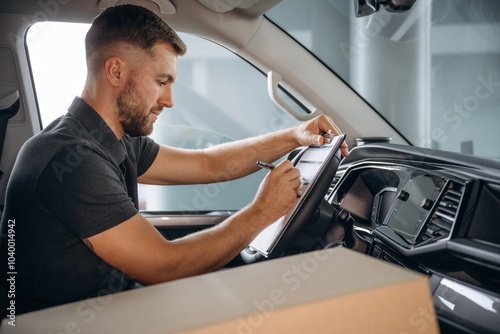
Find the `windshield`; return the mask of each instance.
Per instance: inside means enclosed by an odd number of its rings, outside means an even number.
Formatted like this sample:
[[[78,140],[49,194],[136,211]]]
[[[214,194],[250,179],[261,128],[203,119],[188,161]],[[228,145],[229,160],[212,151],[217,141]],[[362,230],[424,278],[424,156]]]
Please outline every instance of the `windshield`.
[[[408,13],[390,13],[382,9],[371,16],[360,18],[355,18],[353,1],[349,0],[288,0],[269,12],[267,17],[305,47],[348,84],[413,145],[500,159],[500,120],[500,0],[419,0]]]

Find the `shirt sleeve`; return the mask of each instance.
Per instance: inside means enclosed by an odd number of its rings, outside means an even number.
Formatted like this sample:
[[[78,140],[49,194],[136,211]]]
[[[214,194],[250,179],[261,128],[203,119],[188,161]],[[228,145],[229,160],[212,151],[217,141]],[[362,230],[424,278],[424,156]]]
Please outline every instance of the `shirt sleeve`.
[[[79,145],[68,145],[50,160],[40,176],[37,187],[37,196],[41,206],[57,219],[65,224],[82,239],[98,234],[131,218],[138,212],[127,192],[123,174],[121,172],[120,167],[90,147]]]
[[[146,172],[150,167],[153,163],[159,151],[159,145],[152,139],[148,137],[135,137],[131,138],[132,144],[133,149],[137,158],[137,176],[140,176]]]

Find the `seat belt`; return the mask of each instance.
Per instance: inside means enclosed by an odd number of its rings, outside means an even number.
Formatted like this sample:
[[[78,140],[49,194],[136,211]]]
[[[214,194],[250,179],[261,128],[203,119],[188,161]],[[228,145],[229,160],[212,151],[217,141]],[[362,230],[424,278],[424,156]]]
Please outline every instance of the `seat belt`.
[[[9,119],[16,115],[19,110],[20,104],[19,92],[16,88],[8,87],[2,87],[0,90],[0,162],[2,156],[6,132]],[[0,180],[3,175],[3,171],[0,170]]]

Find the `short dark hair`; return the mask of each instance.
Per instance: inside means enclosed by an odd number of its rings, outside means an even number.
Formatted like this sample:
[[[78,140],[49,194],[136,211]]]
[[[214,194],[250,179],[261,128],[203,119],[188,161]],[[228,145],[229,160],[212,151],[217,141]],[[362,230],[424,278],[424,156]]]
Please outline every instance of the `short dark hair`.
[[[144,7],[126,4],[128,5],[120,5],[108,8],[95,18],[89,30],[86,35],[85,42],[87,65],[89,72],[96,72],[104,63],[111,49],[120,43],[137,47],[147,52],[151,51],[154,45],[161,42],[166,43],[172,46],[178,55],[185,55],[187,47],[174,30],[157,15]]]

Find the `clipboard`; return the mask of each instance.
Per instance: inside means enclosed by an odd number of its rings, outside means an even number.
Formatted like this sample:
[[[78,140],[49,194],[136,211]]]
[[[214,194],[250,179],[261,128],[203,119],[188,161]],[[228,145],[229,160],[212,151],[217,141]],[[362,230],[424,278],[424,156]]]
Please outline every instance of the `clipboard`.
[[[301,173],[302,183],[299,189],[300,196],[287,214],[283,216],[263,230],[259,234],[250,244],[249,247],[266,257],[273,251],[292,221],[297,215],[299,211],[311,194],[311,190],[317,186],[321,175],[331,163],[333,159],[337,156],[341,145],[347,136],[343,134],[333,137],[330,143],[322,146],[309,146],[299,153],[292,161],[295,167],[299,169]],[[331,180],[328,180],[326,187],[327,189]],[[327,190],[320,195],[323,197]]]

